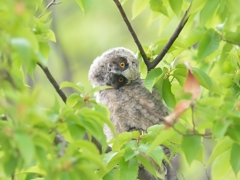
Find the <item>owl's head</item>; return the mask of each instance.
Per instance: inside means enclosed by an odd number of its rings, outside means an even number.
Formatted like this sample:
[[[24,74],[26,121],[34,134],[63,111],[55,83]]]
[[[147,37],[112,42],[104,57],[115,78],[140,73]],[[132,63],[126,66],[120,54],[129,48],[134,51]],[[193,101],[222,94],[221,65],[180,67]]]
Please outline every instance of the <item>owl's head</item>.
[[[139,79],[140,75],[139,68],[139,63],[136,57],[133,52],[127,49],[122,47],[117,47],[119,48],[114,48],[109,50],[105,52],[100,56],[96,58],[90,68],[89,74],[89,78],[93,86],[100,86],[109,85],[114,87],[113,84],[118,84],[115,82],[112,81],[114,80],[118,80],[121,76],[124,80],[124,84],[121,81],[120,84],[122,86],[130,82]]]

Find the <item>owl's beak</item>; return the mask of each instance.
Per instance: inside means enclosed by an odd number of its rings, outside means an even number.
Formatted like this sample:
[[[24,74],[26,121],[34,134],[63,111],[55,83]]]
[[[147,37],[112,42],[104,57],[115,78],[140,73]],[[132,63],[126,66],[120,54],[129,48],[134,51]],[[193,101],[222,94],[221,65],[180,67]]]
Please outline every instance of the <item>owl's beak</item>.
[[[131,77],[131,72],[127,69],[123,71],[115,70],[111,70],[110,72],[117,75],[122,75],[126,77],[127,79],[131,79],[128,77]]]

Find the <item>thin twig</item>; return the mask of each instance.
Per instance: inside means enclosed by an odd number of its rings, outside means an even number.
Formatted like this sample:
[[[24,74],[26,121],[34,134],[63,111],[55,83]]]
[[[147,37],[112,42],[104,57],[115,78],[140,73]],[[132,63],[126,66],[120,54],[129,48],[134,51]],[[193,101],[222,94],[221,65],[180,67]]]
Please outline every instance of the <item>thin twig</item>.
[[[131,25],[131,24],[128,19],[123,8],[122,7],[121,2],[120,4],[119,0],[113,0],[115,3],[124,21],[128,28],[128,29],[132,36],[138,48],[143,59],[145,64],[146,64],[146,65],[149,70],[150,61],[149,61],[143,48],[134,30]]]
[[[165,46],[163,48],[159,55],[151,62],[148,68],[148,72],[149,71],[157,66],[157,65],[163,58],[170,48],[177,38],[181,32],[185,25],[188,20],[189,16],[188,13],[191,7],[192,2],[188,8],[185,12],[184,15],[181,20],[176,29]]]
[[[204,164],[205,169],[205,173],[207,178],[207,180],[210,180],[210,178],[207,171],[206,166]]]
[[[195,127],[196,128],[194,117],[194,110],[195,106],[194,103],[191,103],[190,108],[191,106],[192,116],[192,120],[193,128],[193,132],[197,132],[196,131]]]
[[[46,7],[42,13],[37,17],[39,18],[43,16],[43,15],[46,11],[48,9],[53,5],[56,5],[61,3],[63,2],[56,2],[56,0],[52,0]]]
[[[240,44],[238,43],[233,42],[224,38],[221,38],[221,40],[234,45],[240,46]]]
[[[187,134],[183,133],[174,127],[174,125],[170,126],[178,133],[183,136],[201,136],[208,139],[211,139],[211,134],[204,134],[193,132],[195,133]]]
[[[45,67],[39,63],[37,63],[43,71],[48,79],[51,83],[59,95],[65,104],[67,100],[67,99],[66,95],[64,93],[60,88],[58,84],[52,75],[47,67]]]

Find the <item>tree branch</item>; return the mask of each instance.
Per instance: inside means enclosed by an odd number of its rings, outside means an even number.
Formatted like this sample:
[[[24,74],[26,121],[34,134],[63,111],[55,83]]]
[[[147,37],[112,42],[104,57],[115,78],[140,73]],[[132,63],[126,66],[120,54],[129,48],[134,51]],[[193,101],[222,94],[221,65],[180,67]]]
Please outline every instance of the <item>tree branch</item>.
[[[191,3],[188,8],[185,12],[183,17],[182,18],[176,29],[165,46],[163,48],[159,55],[152,61],[148,67],[148,71],[149,71],[157,66],[159,62],[160,62],[171,47],[172,45],[175,41],[181,32],[185,25],[188,20],[189,16],[188,13],[191,7]]]
[[[67,98],[63,91],[61,90],[58,84],[52,75],[47,67],[45,67],[39,63],[37,63],[43,71],[48,79],[51,83],[52,84],[56,91],[59,95],[63,101],[65,104],[67,99]]]
[[[46,11],[48,9],[53,5],[56,5],[62,3],[60,2],[56,2],[56,0],[52,0],[46,7],[42,13],[37,17],[39,18],[43,16],[43,15]]]
[[[211,139],[212,137],[211,138],[211,133],[207,133],[203,134],[195,132],[188,134],[183,133],[177,129],[176,128],[173,124],[171,127],[178,133],[183,136],[201,136],[207,139]]]
[[[118,1],[120,0],[113,0],[115,3],[125,23],[128,28],[128,29],[132,36],[138,48],[146,66],[149,67],[150,63],[150,61],[149,61],[143,48],[134,30],[131,25],[131,24],[128,19],[122,7],[120,2]]]
[[[221,40],[234,45],[240,46],[240,44],[229,40],[224,38],[221,36]]]

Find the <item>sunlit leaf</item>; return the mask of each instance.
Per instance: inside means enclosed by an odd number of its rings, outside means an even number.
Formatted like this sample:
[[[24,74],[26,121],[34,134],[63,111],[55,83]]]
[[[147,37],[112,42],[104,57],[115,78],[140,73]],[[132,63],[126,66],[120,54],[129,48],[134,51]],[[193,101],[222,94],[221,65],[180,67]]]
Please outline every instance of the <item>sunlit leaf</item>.
[[[229,137],[225,137],[225,138],[218,142],[216,146],[215,146],[209,159],[207,163],[207,165],[208,165],[221,154],[228,150],[232,147],[233,142]]]
[[[150,2],[150,8],[154,11],[159,12],[165,15],[166,16],[168,16],[168,12],[166,8],[163,4],[163,0],[150,0],[149,4]]]
[[[132,157],[134,158],[129,159],[131,160],[125,161],[123,157],[122,159],[119,163],[120,173],[120,179],[123,180],[136,180],[138,173],[138,163],[136,157]]]
[[[146,80],[145,78],[144,82],[144,86],[151,92],[152,92],[152,88],[157,81],[158,81],[160,77],[159,77],[162,73],[163,72],[162,69],[158,68],[156,68],[152,70],[147,74]]]
[[[177,135],[177,132],[171,128],[166,130],[161,131],[157,137],[155,138],[150,147],[148,151],[150,152],[151,151],[155,148],[161,144],[162,144],[166,141],[172,137]]]
[[[192,68],[193,74],[197,79],[200,84],[201,85],[207,89],[211,91],[212,89],[212,81],[210,77],[203,71],[197,68]]]
[[[138,154],[138,152],[133,150],[132,148],[128,147],[125,149],[124,156],[125,161],[128,161],[129,160]]]
[[[237,176],[238,173],[240,169],[240,159],[238,158],[239,156],[240,149],[240,145],[236,143],[234,143],[232,147],[231,154],[230,162],[233,170],[236,176]]]
[[[184,153],[187,161],[190,166],[192,162],[195,158],[196,158],[201,147],[201,137],[197,136],[183,136],[183,138],[181,146]],[[190,147],[192,148],[189,148]]]
[[[79,5],[83,12],[84,11],[86,13],[89,11],[94,1],[95,0],[76,0],[77,4]]]
[[[18,147],[22,157],[26,163],[26,164],[30,165],[30,164],[33,160],[35,154],[35,150],[33,142],[31,138],[24,133],[20,132],[18,132],[14,134],[14,139]]]
[[[209,29],[205,34],[201,40],[200,40],[198,48],[198,57],[200,61],[204,59],[208,56],[212,54],[212,53],[216,51],[219,46],[220,41],[220,37],[219,34],[212,29]]]
[[[137,158],[140,163],[152,174],[156,177],[157,177],[157,175],[155,169],[154,169],[149,161],[149,159],[147,159],[147,156],[139,155],[137,155]]]
[[[170,79],[164,79],[163,81],[163,85],[162,96],[165,102],[169,107],[174,108],[176,104],[176,101],[173,93],[172,92],[171,88],[171,84],[169,80]]]
[[[231,167],[230,162],[230,151],[231,153],[230,149],[224,152],[214,160],[212,167],[211,176],[212,178],[218,180],[216,179],[220,179],[226,176],[229,171]]]
[[[71,106],[72,107],[74,107],[77,103],[78,101],[82,99],[78,93],[74,93],[70,95],[67,99],[67,104]]]
[[[174,0],[169,0],[169,1],[171,8],[176,15],[178,15],[181,9],[182,9],[182,5],[183,1],[181,0],[176,0],[178,1]]]
[[[213,135],[217,138],[221,139],[225,134],[227,130],[227,129],[231,123],[233,121],[230,119],[226,119],[228,120],[224,120],[216,122],[215,123],[213,127]]]
[[[134,19],[136,17],[145,9],[149,2],[149,0],[136,0],[138,1],[134,1],[132,7],[132,19]]]
[[[68,87],[74,88],[75,89],[82,93],[84,92],[84,88],[82,84],[81,83],[73,84],[75,83],[64,81],[66,82],[61,83],[60,88],[60,89]]]
[[[207,1],[207,2],[203,8],[200,13],[200,23],[203,27],[205,25],[208,20],[212,18],[212,17],[216,11],[218,7],[221,0],[209,0],[211,1]]]
[[[116,150],[120,148],[128,141],[134,138],[136,138],[140,136],[140,135],[139,131],[134,131],[130,132],[124,132],[120,134],[114,143],[112,147],[113,150]]]

